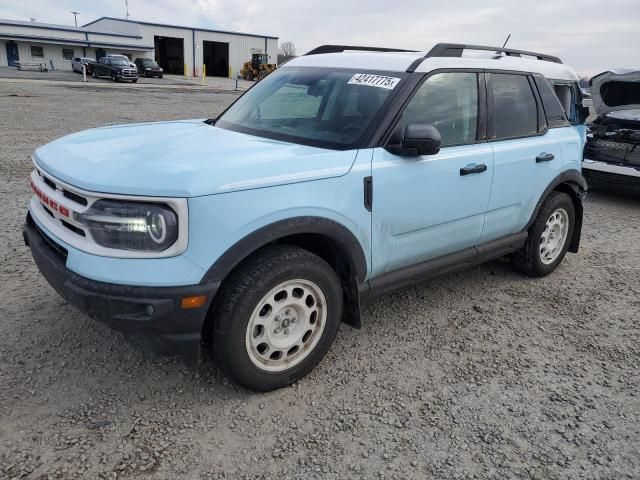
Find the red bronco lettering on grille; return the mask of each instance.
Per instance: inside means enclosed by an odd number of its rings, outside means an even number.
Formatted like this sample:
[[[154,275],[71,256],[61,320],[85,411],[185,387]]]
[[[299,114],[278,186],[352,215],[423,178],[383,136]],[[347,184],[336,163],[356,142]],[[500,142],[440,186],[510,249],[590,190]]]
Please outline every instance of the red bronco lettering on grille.
[[[42,191],[31,181],[31,186],[33,191],[44,204],[66,217],[70,217],[70,212],[68,208],[64,206],[59,204],[54,200],[50,198]]]

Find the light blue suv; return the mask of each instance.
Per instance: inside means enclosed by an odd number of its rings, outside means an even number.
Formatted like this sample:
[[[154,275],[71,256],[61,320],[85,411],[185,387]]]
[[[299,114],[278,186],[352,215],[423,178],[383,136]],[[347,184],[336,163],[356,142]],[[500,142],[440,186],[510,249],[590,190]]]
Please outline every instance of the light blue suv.
[[[34,193],[23,233],[41,273],[63,297],[97,319],[123,331],[160,354],[198,358],[202,344],[211,347],[218,365],[232,378],[247,388],[263,391],[289,385],[313,369],[329,349],[341,322],[359,328],[361,303],[377,295],[508,254],[517,268],[532,276],[548,275],[559,265],[567,251],[578,252],[586,185],[581,174],[583,142],[576,73],[553,56],[492,47],[440,44],[427,53],[326,45],[287,63],[243,95],[217,119],[152,123],[98,128],[63,137],[36,150],[31,181]],[[490,53],[487,58],[466,55],[470,49]],[[565,86],[564,101],[557,94]]]

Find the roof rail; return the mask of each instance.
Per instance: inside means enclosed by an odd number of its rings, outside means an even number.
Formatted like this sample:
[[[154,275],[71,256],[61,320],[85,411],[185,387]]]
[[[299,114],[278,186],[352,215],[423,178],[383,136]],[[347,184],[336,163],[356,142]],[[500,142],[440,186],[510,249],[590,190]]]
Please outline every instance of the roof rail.
[[[476,45],[441,43],[440,43],[434,46],[426,55],[425,58],[434,57],[461,57],[464,50],[470,50],[491,51],[497,53],[503,53],[507,56],[511,56],[520,57],[524,55],[534,57],[542,61],[548,61],[556,63],[562,63],[561,59],[555,56],[534,52],[501,47],[496,47]]]
[[[416,50],[411,50],[377,47],[356,46],[340,45],[322,45],[306,53],[304,56],[329,53],[337,53],[349,50],[365,51],[378,52],[416,52]]]

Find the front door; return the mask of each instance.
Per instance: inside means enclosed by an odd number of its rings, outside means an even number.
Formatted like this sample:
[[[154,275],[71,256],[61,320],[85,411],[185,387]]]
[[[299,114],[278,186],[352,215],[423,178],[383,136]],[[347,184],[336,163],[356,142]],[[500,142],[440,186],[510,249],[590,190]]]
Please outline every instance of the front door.
[[[16,66],[19,61],[19,57],[18,48],[17,44],[13,42],[6,42],[6,49],[8,64],[8,66]]]
[[[401,157],[381,148],[374,149],[372,165],[373,190],[372,226],[372,277],[407,266],[463,250],[476,245],[481,235],[490,194],[493,171],[493,151],[491,145],[483,140],[484,134],[478,126],[484,115],[484,96],[478,92],[478,72],[452,72],[434,73],[424,81],[406,107],[401,121],[404,127],[409,124],[432,124],[441,132],[442,148],[435,156]]]

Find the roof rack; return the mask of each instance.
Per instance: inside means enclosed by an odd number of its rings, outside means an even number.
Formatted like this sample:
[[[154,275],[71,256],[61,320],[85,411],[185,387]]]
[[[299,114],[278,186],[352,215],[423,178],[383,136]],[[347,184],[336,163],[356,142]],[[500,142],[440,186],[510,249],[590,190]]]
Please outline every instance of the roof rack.
[[[507,56],[521,57],[522,56],[531,56],[543,61],[547,61],[557,63],[562,63],[561,59],[555,56],[534,52],[501,47],[498,47],[475,45],[442,43],[438,43],[426,54],[425,58],[434,57],[461,57],[464,50],[470,50],[491,51],[497,53],[503,53]]]
[[[339,45],[322,45],[306,53],[304,56],[329,53],[336,53],[343,52],[349,50],[363,51],[380,52],[416,52],[416,50],[396,49],[392,48],[376,47],[357,46]]]

